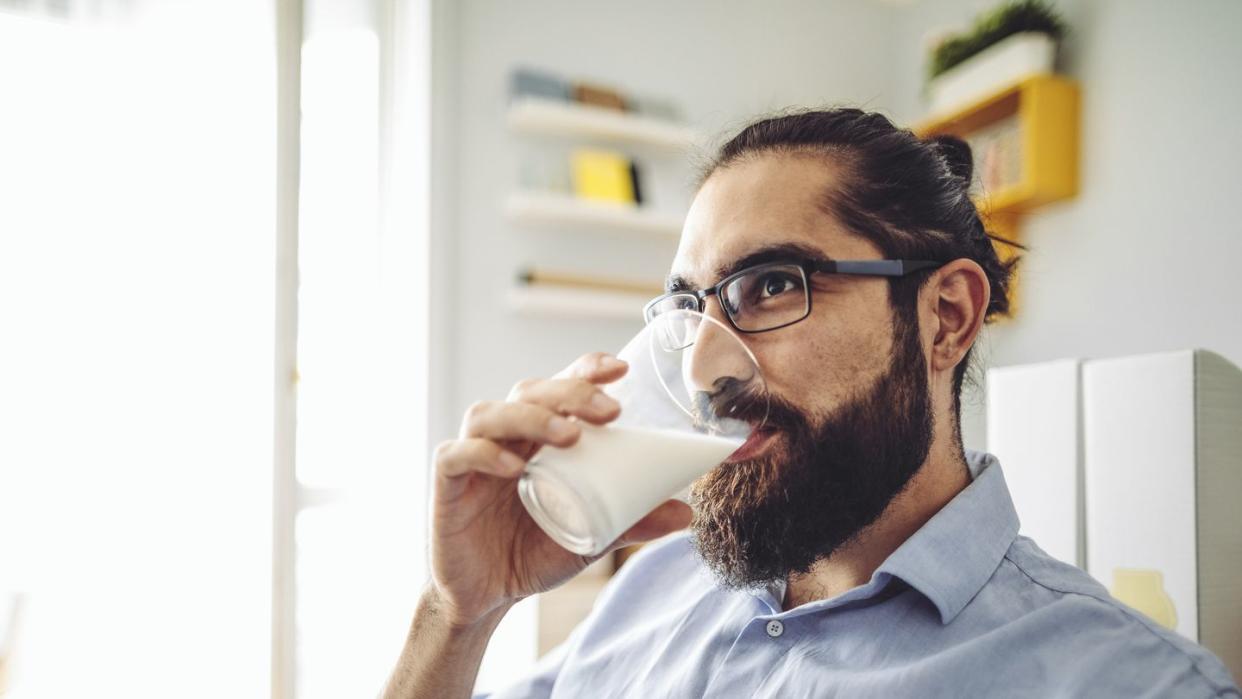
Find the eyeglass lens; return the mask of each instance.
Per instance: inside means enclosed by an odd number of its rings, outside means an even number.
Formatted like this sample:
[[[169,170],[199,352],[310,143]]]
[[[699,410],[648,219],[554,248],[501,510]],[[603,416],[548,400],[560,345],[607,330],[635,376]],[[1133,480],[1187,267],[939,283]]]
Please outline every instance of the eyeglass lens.
[[[726,311],[740,330],[755,332],[777,327],[800,320],[808,312],[808,297],[804,272],[798,265],[783,265],[758,268],[731,281],[722,291],[720,296]]]
[[[719,298],[725,311],[739,330],[750,332],[758,332],[797,322],[809,314],[809,299],[805,274],[799,265],[774,265],[757,268],[737,277],[720,289]],[[672,351],[692,345],[699,325],[683,316],[675,320],[664,318],[657,330],[661,345],[667,350]],[[680,295],[665,299],[650,310],[653,321],[669,311],[683,309],[697,310],[697,300],[691,295]]]

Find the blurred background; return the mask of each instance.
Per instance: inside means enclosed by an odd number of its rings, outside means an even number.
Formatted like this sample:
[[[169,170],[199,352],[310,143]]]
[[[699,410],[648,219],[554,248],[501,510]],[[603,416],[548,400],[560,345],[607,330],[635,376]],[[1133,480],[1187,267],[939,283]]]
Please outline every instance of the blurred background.
[[[782,108],[844,105],[879,111],[921,133],[959,133],[975,146],[977,191],[994,227],[1027,244],[1015,313],[982,336],[977,384],[963,400],[966,447],[989,447],[984,369],[1070,358],[1110,357],[1203,347],[1242,363],[1236,164],[1241,160],[1242,5],[1231,0],[1059,0],[1049,5],[1059,23],[996,12],[1001,3],[979,0],[814,0],[610,3],[551,0],[0,0],[0,693],[7,697],[130,696],[340,697],[374,695],[396,658],[424,580],[428,456],[476,399],[503,398],[516,380],[553,373],[586,351],[617,351],[641,325],[641,303],[660,290],[701,163],[747,121]],[[585,613],[609,566],[545,598],[520,603],[501,625],[485,659],[478,688],[499,688],[522,674]],[[1000,45],[1011,33],[1050,39]]]

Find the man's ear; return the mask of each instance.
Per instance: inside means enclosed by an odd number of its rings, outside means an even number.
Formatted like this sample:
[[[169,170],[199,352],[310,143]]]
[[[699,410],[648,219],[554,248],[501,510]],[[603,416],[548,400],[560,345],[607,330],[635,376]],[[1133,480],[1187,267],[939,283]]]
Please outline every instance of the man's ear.
[[[962,360],[974,342],[982,326],[990,298],[990,285],[985,272],[975,261],[962,258],[946,264],[937,270],[924,289],[928,296],[926,308],[933,317],[929,326],[935,328],[929,355],[929,367],[934,371],[952,371]]]

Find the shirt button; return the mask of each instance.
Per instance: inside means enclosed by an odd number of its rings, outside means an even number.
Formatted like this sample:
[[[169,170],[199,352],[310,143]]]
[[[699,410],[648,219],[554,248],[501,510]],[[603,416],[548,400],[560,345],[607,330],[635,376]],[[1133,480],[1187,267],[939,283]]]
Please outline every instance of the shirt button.
[[[782,635],[784,630],[784,626],[782,622],[774,619],[769,621],[766,626],[766,631],[769,636],[773,638],[776,638]]]

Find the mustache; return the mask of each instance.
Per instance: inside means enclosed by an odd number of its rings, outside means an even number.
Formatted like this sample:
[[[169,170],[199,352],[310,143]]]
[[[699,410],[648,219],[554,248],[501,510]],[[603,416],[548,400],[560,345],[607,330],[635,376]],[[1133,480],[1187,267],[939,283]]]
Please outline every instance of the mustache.
[[[721,377],[715,381],[711,391],[697,391],[692,396],[693,410],[697,420],[710,415],[716,419],[731,419],[754,425],[761,423],[764,430],[778,430],[794,428],[804,423],[804,418],[798,410],[779,397],[752,387],[753,382],[740,380],[734,377]]]
[[[691,397],[695,420],[709,422],[721,419],[734,420],[754,424],[766,418],[767,398],[766,394],[753,388],[750,382],[727,376],[718,378],[713,384],[711,391],[695,391]]]

